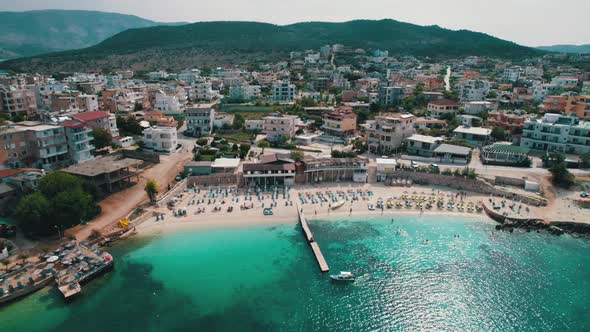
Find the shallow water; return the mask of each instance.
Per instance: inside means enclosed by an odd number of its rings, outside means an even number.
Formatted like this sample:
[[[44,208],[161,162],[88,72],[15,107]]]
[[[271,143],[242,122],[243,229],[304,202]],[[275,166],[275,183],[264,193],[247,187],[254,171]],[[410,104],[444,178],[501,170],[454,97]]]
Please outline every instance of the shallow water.
[[[567,236],[557,237],[544,234],[516,232],[512,234],[494,231],[494,223],[486,219],[443,216],[407,216],[391,218],[372,217],[310,222],[316,238],[333,272],[348,269],[358,276],[353,285],[333,285],[326,274],[320,274],[316,263],[298,228],[293,225],[263,226],[229,229],[197,230],[134,240],[110,249],[116,260],[116,270],[84,286],[82,296],[66,304],[54,289],[49,289],[0,309],[0,331],[190,331],[206,330],[229,331],[292,330],[408,330],[545,331],[556,330],[589,331],[590,327],[586,314],[590,308],[590,241]]]

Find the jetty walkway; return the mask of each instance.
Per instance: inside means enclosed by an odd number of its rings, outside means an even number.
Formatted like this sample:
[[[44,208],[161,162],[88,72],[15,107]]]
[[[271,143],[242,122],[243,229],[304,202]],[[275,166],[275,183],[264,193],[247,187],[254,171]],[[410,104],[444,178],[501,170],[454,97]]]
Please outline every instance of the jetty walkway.
[[[312,232],[309,227],[305,216],[298,206],[297,208],[298,210],[299,221],[306,239],[312,250],[321,271],[322,272],[328,272],[329,268],[327,263],[322,253],[318,244],[314,241]]]

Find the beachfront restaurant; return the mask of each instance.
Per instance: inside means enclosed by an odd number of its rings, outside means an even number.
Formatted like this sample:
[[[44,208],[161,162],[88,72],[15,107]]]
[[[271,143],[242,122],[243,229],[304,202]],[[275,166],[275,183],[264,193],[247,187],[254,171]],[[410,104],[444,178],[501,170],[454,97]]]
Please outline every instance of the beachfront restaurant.
[[[441,163],[448,163],[467,164],[469,156],[471,152],[471,148],[460,146],[448,144],[442,144],[433,151],[435,157],[439,158]]]
[[[390,158],[376,158],[377,170],[376,172],[377,182],[386,182],[387,178],[393,175],[397,167],[397,160]]]
[[[361,158],[321,158],[323,159],[304,160],[304,174],[306,183],[332,182],[347,181],[362,183],[367,183],[368,160]]]
[[[243,172],[242,176],[243,180],[243,186],[251,188],[268,188],[274,186],[293,186],[295,179],[295,163],[293,160],[278,154],[270,154],[261,156],[257,162],[244,163],[242,167]]]

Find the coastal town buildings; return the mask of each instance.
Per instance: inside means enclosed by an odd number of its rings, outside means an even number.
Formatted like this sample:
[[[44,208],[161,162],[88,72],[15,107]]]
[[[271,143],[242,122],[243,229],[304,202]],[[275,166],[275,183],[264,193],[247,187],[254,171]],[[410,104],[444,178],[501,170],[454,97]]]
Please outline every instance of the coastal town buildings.
[[[432,101],[428,103],[427,107],[427,111],[429,112],[432,117],[441,119],[442,118],[450,118],[456,115],[459,111],[459,104],[451,100],[447,99],[438,99]]]
[[[436,148],[443,142],[443,138],[416,134],[406,138],[406,149],[408,154],[427,157],[432,157]]]
[[[415,116],[411,114],[393,113],[387,113],[376,116],[374,122],[368,123],[366,130],[368,147],[369,151],[376,153],[390,153],[399,149],[406,138],[409,137],[415,133]]]
[[[6,87],[0,87],[0,112],[8,115],[12,117],[19,116],[33,116],[37,111],[37,104],[34,91],[26,88],[17,88],[12,86]]]
[[[288,115],[277,113],[268,116],[262,117],[262,132],[267,135],[267,139],[273,141],[280,139],[281,137],[290,138],[294,136],[297,129],[297,125],[299,117],[292,115]]]
[[[462,102],[479,101],[483,101],[486,97],[490,91],[491,87],[491,83],[487,80],[473,79],[469,79],[459,83],[459,97]]]
[[[191,133],[193,136],[197,137],[210,134],[213,127],[213,123],[215,116],[215,111],[213,108],[213,104],[194,104],[188,107],[185,111],[187,131]]]
[[[355,133],[357,122],[357,116],[350,107],[342,107],[334,111],[322,114],[322,120],[323,124],[321,128],[325,134],[338,137],[345,137],[350,136]]]
[[[267,154],[259,157],[258,160],[251,162],[244,162],[242,166],[243,170],[243,186],[249,188],[255,187],[262,188],[268,188],[272,186],[292,186],[295,182],[295,162],[290,158],[277,154]]]
[[[287,80],[281,80],[273,83],[272,88],[272,100],[275,102],[292,102],[295,98],[296,89],[295,85],[291,83]]]
[[[59,125],[65,128],[65,134],[71,161],[74,163],[78,163],[94,159],[92,152],[95,148],[93,141],[92,129],[89,125],[78,120],[66,120]]]
[[[489,127],[499,127],[504,129],[512,134],[517,134],[521,133],[524,126],[525,121],[531,117],[524,111],[520,111],[516,110],[514,111],[497,111],[489,112],[487,120]]]
[[[177,131],[176,127],[162,126],[151,126],[153,127],[146,128],[143,132],[143,141],[145,149],[152,150],[156,152],[160,152],[171,153],[175,151],[177,147]]]
[[[98,128],[106,130],[110,133],[113,138],[119,136],[119,131],[116,122],[116,118],[114,114],[110,114],[102,111],[94,111],[92,112],[83,112],[85,113],[72,114],[72,117],[79,121],[88,125],[93,128]]]
[[[456,139],[462,140],[471,145],[477,146],[481,146],[491,141],[491,135],[492,129],[488,128],[480,127],[458,126],[453,132]]]
[[[531,149],[552,152],[559,152],[569,154],[584,154],[590,152],[590,122],[581,121],[576,117],[566,116],[558,114],[546,114],[540,119],[532,119],[525,122],[521,139],[520,146]]]
[[[569,96],[567,99],[566,104],[564,108],[564,112],[566,115],[575,116],[583,120],[590,121],[590,95],[578,95],[576,96]]]

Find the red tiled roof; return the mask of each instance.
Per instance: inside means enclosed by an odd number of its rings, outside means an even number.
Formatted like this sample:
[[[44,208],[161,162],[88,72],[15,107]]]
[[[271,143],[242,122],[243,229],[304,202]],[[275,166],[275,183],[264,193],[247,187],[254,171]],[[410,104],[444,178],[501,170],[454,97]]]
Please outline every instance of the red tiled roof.
[[[87,112],[75,114],[72,116],[79,120],[84,121],[90,121],[101,118],[108,118],[109,114],[105,112],[101,111],[90,111],[92,112]]]
[[[32,168],[13,168],[9,169],[0,169],[0,178],[8,177],[13,175],[21,173],[27,171],[33,171],[37,170],[38,171],[40,169]]]
[[[77,120],[67,120],[63,122],[62,121],[61,126],[65,127],[74,128],[81,128],[86,126],[85,124]]]
[[[430,104],[432,104],[440,106],[457,106],[459,105],[455,102],[449,99],[438,99],[430,102]]]

